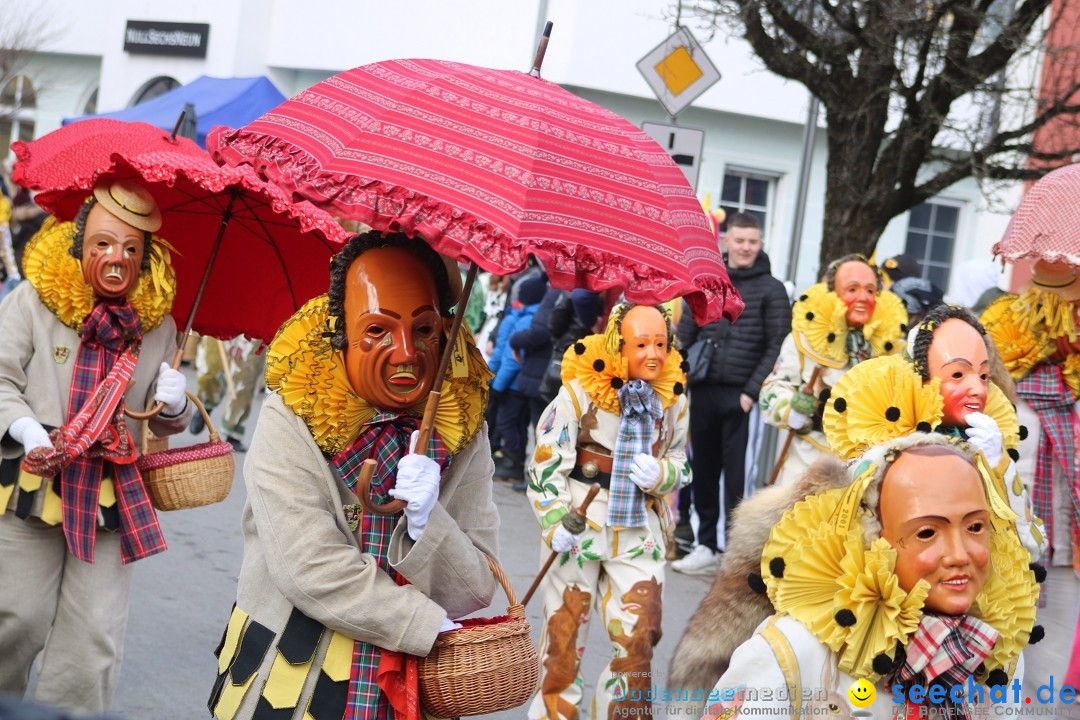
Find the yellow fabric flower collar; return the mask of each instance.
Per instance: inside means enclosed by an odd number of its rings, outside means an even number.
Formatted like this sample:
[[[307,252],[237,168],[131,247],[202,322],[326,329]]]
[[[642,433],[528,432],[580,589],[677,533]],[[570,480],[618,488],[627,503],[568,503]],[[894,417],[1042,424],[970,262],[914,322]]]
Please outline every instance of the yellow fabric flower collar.
[[[761,573],[769,599],[778,613],[787,614],[803,623],[821,642],[838,654],[840,671],[874,682],[891,670],[896,660],[896,644],[904,645],[920,623],[929,586],[923,579],[909,592],[902,590],[895,574],[896,551],[880,536],[867,544],[861,517],[874,512],[862,504],[862,496],[878,470],[876,465],[866,459],[856,467],[852,485],[809,496],[788,510],[772,531],[761,557]],[[1013,675],[1019,653],[1027,643],[1034,625],[1038,586],[1025,549],[1006,525],[993,522],[990,560],[993,571],[969,613],[992,625],[1002,635],[985,662],[986,674],[999,668]],[[980,471],[988,496],[993,490],[984,474]]]
[[[85,280],[80,262],[69,253],[75,233],[74,222],[60,222],[50,216],[28,243],[24,252],[23,265],[24,276],[37,292],[43,304],[66,326],[80,333],[84,319],[94,309],[95,297],[93,289]],[[150,271],[141,272],[135,289],[130,293],[128,300],[140,319],[143,333],[148,332],[160,326],[172,308],[176,290],[176,275],[171,263],[170,246],[163,240],[155,236],[152,242]]]
[[[628,363],[622,355],[613,355],[607,347],[604,334],[592,334],[569,346],[564,354],[561,369],[561,377],[564,384],[577,379],[592,403],[602,410],[615,414],[621,413],[617,390],[628,380]],[[661,401],[662,409],[667,410],[686,389],[686,380],[682,356],[679,352],[672,350],[666,354],[665,362],[657,379],[650,383]]]
[[[843,460],[850,460],[864,452],[871,446],[917,432],[929,432],[937,430],[942,420],[944,407],[939,378],[925,383],[910,361],[897,354],[863,361],[844,374],[832,389],[822,416],[822,427],[830,446],[835,454]],[[984,413],[994,419],[1002,433],[1004,449],[1015,450],[1019,445],[1019,423],[1014,408],[1000,388],[990,382]]]
[[[1051,358],[1056,352],[1055,340],[1061,337],[1073,342],[1077,337],[1074,304],[1051,292],[1033,286],[1020,295],[1005,295],[991,303],[983,313],[980,319],[998,349],[1006,368],[1014,379],[1022,379],[1037,365]],[[1080,395],[1080,377],[1077,373],[1079,360],[1070,361],[1074,355],[1070,355],[1062,367],[1076,400]]]
[[[278,391],[285,403],[306,423],[319,447],[326,453],[337,453],[354,440],[363,425],[374,417],[376,410],[353,391],[346,374],[343,353],[332,348],[327,295],[321,295],[309,301],[281,326],[266,353],[266,379],[269,390]],[[451,455],[456,455],[476,436],[483,424],[491,373],[474,343],[471,333],[463,323],[459,337],[459,362],[451,364],[444,380],[434,426]],[[409,410],[418,416],[423,414],[426,399]]]
[[[831,368],[843,368],[848,366],[847,341],[849,330],[845,316],[848,309],[841,298],[824,283],[816,283],[799,296],[792,308],[792,330],[795,342],[800,352],[809,357],[816,363]],[[884,290],[879,293],[871,319],[862,328],[863,336],[871,346],[875,356],[886,355],[897,351],[904,346],[908,319],[903,301],[894,293]]]

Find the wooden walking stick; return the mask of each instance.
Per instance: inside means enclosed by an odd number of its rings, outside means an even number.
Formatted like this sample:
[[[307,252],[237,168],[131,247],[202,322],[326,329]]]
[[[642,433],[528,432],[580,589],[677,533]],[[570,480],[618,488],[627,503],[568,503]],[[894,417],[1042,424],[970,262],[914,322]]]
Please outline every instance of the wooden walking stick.
[[[553,550],[550,555],[541,568],[537,576],[528,590],[521,602],[521,606],[526,606],[556,558],[560,553]],[[582,503],[571,511],[580,517],[584,523],[587,508],[591,502],[602,488],[599,484],[593,483]]]
[[[786,439],[768,482],[769,486],[774,485],[796,433],[796,432],[790,428]],[[807,385],[803,387],[803,392],[811,395],[815,395],[813,388],[818,380],[823,366],[816,365],[809,381]]]

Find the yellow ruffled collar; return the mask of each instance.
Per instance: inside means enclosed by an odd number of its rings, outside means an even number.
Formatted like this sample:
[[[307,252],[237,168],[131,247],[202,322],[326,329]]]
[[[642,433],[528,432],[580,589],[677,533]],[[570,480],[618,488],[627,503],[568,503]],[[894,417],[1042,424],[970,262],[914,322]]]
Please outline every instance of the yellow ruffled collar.
[[[846,320],[847,307],[841,298],[824,283],[816,283],[799,296],[792,308],[792,330],[796,344],[801,353],[810,357],[813,361],[826,367],[837,368],[847,367],[850,363],[846,347],[849,330]],[[886,355],[901,349],[905,343],[908,318],[903,301],[894,293],[884,290],[879,293],[871,319],[862,328],[863,335],[872,348],[875,356]]]
[[[37,292],[43,304],[66,326],[80,333],[84,319],[94,309],[95,297],[92,287],[85,281],[80,262],[69,253],[75,230],[74,222],[59,222],[50,216],[27,244],[23,259],[24,276]],[[176,275],[171,263],[169,246],[160,238],[154,237],[151,252],[151,269],[140,274],[138,283],[127,299],[141,320],[142,331],[146,333],[160,326],[171,310],[176,293]]]
[[[787,614],[803,623],[821,642],[838,654],[840,671],[875,682],[883,675],[874,669],[874,659],[884,655],[892,664],[898,642],[903,646],[920,623],[929,586],[922,580],[908,593],[901,588],[895,573],[896,551],[880,536],[866,546],[859,514],[870,512],[861,505],[861,495],[852,502],[852,487],[866,486],[866,478],[877,469],[867,461],[858,467],[853,485],[809,496],[788,510],[773,530],[762,552],[761,571],[769,598],[778,613]],[[1015,533],[996,527],[991,536],[991,562],[993,570],[970,612],[995,628],[1001,636],[985,663],[986,673],[1002,668],[1012,677],[1019,654],[1027,642],[1034,625],[1038,586],[1029,565],[1029,557]],[[847,527],[837,517],[852,518]]]
[[[319,447],[327,453],[337,453],[354,440],[363,425],[375,416],[376,410],[353,391],[346,374],[342,352],[331,347],[327,295],[311,299],[281,327],[266,352],[266,381],[269,389],[278,391],[286,405],[305,421]],[[464,326],[459,334],[460,362],[452,363],[444,380],[434,426],[451,455],[457,454],[476,436],[483,424],[491,373],[474,343],[470,332]],[[422,416],[426,400],[409,411]]]
[[[1057,350],[1055,339],[1062,338],[1075,341],[1077,335],[1074,304],[1051,292],[1033,286],[1020,295],[1005,295],[991,303],[984,312],[980,319],[997,348],[1006,368],[1014,379],[1021,379],[1037,365],[1051,358]],[[1066,358],[1065,368],[1074,375],[1070,383],[1075,399],[1080,396],[1080,380],[1076,376],[1076,360],[1070,364]]]
[[[604,334],[594,334],[586,337],[571,345],[564,354],[561,370],[563,384],[577,379],[592,403],[604,411],[616,414],[620,413],[618,390],[628,379],[628,363],[622,355],[614,355],[607,349]],[[651,385],[660,399],[662,408],[666,410],[685,392],[686,380],[681,354],[673,350],[668,352],[659,376]]]
[[[934,379],[925,383],[910,361],[898,354],[863,361],[845,373],[831,390],[822,418],[822,427],[831,448],[840,459],[850,460],[866,451],[871,446],[917,432],[930,432],[938,429],[943,418],[944,402],[940,392],[940,380]],[[1005,394],[994,384],[990,382],[984,414],[994,419],[1002,433],[1005,450],[1015,450],[1019,445],[1019,423],[1015,410]]]

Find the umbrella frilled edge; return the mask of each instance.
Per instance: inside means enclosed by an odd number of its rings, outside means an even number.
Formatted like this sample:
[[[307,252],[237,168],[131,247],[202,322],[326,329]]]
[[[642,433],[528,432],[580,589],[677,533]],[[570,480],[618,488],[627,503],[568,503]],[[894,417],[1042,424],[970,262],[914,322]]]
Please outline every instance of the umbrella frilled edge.
[[[324,173],[311,155],[294,144],[264,134],[217,126],[208,133],[207,146],[214,160],[228,167],[248,167],[272,184],[279,183],[331,213],[366,224],[374,229],[421,236],[440,252],[456,259],[474,262],[483,269],[503,276],[524,270],[530,254],[535,255],[545,269],[553,286],[565,289],[584,288],[598,292],[612,288],[621,288],[629,301],[642,304],[657,304],[681,297],[685,298],[696,321],[702,325],[724,318],[734,323],[745,306],[726,274],[699,274],[689,281],[631,261],[623,255],[578,244],[550,241],[521,242],[473,215],[405,188],[375,180]]]
[[[20,178],[24,187],[38,192],[34,200],[48,212],[64,220],[73,219],[82,203],[98,183],[104,179],[138,178],[149,184],[162,183],[171,188],[182,182],[189,182],[210,194],[222,194],[232,187],[267,198],[273,212],[298,222],[302,231],[314,233],[339,250],[348,239],[348,232],[327,212],[305,200],[294,200],[279,187],[262,179],[248,166],[216,166],[207,158],[206,164],[183,156],[170,157],[152,154],[130,159],[113,153],[110,166],[95,169],[91,172],[73,176],[65,188],[46,187],[24,175]],[[31,151],[24,145],[15,149],[19,163],[29,167],[33,160]]]

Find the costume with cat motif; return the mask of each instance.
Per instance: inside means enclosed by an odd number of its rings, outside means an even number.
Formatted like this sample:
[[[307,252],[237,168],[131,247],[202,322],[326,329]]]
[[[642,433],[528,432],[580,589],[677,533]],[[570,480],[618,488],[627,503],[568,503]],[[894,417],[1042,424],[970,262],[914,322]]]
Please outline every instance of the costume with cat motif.
[[[536,433],[537,445],[527,469],[528,497],[543,533],[542,562],[552,553],[549,544],[569,509],[580,504],[594,480],[604,487],[587,509],[586,526],[569,551],[561,553],[541,584],[546,620],[541,642],[542,671],[539,691],[528,710],[528,718],[571,719],[579,716],[584,684],[579,670],[591,607],[595,606],[609,636],[611,658],[596,683],[591,716],[597,718],[619,717],[624,712],[647,713],[653,647],[659,642],[665,558],[663,531],[671,521],[663,495],[690,482],[690,469],[685,454],[689,417],[681,355],[669,351],[671,324],[661,310],[643,306],[617,306],[604,334],[588,336],[567,349],[562,365],[563,383],[554,401],[543,411]],[[641,448],[656,471],[647,483],[630,482],[619,456],[622,409],[620,389],[645,385],[645,396],[657,400],[656,415],[647,420]],[[641,523],[623,519],[640,511]],[[625,505],[628,515],[620,514],[619,504]],[[636,323],[646,317],[644,328]]]

